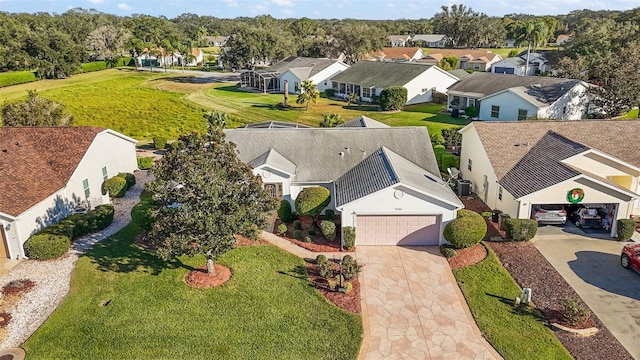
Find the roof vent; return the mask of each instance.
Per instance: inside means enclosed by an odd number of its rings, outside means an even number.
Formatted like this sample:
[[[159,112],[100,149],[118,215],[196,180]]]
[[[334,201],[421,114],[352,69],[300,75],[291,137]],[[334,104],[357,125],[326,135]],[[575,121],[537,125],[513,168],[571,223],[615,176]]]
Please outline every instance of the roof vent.
[[[348,155],[349,153],[350,155],[350,148],[349,147],[345,147],[344,149]]]
[[[365,158],[366,156],[366,151],[361,149],[362,157]]]
[[[339,152],[340,157],[343,158],[344,156],[344,152]]]
[[[2,152],[6,153],[8,150],[6,149],[2,149]]]
[[[21,146],[19,142],[16,142],[15,145],[19,147]]]

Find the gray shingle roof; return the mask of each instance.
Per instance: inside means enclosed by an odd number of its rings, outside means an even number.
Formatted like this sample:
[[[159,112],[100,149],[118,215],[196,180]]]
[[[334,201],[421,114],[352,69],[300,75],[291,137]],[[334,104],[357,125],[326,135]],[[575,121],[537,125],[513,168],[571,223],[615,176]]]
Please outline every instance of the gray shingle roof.
[[[390,126],[365,116],[361,115],[361,116],[357,117],[337,126],[338,127],[357,127],[378,128],[389,128]]]
[[[443,40],[445,37],[445,35],[439,34],[418,34],[412,37],[412,41],[416,42],[418,41],[433,42],[437,42]]]
[[[392,86],[403,86],[416,77],[428,70],[433,65],[425,64],[366,61],[361,61],[354,64],[349,68],[338,74],[331,79],[333,82],[337,82],[355,84],[365,87],[369,87],[386,88]]]
[[[483,72],[474,72],[468,77],[460,80],[451,86],[447,91],[479,94],[483,97],[508,89],[518,87],[524,87],[529,88],[533,86],[544,88],[547,92],[555,94],[566,93],[577,84],[581,82],[580,80],[555,78],[551,77],[529,76],[516,76],[508,74],[499,74]]]
[[[277,169],[285,171],[290,174],[296,174],[296,165],[288,159],[273,149],[270,150],[259,156],[248,163],[250,165],[254,168],[263,165],[270,165]]]
[[[247,124],[239,128],[310,128],[310,126],[305,125],[301,124],[288,122],[272,121],[263,121],[265,122],[260,122]]]
[[[454,70],[448,70],[447,72],[459,79],[463,79],[468,77],[472,75],[466,71],[462,69],[456,69]]]
[[[318,73],[338,61],[325,58],[296,57],[292,56],[279,61],[268,68],[263,71],[276,72],[283,75],[287,70],[297,68],[312,68],[309,72],[308,77],[310,77]]]

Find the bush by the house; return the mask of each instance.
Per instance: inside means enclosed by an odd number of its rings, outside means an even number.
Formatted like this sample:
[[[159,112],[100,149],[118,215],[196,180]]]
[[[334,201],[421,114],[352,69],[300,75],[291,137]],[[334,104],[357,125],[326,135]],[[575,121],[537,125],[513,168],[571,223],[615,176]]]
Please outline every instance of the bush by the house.
[[[505,229],[505,233],[507,238],[513,241],[528,241],[534,237],[537,231],[538,225],[536,221],[532,219],[517,219],[509,218],[504,221]]]
[[[355,228],[353,227],[345,227],[341,230],[343,230],[343,238],[342,238],[344,246],[347,249],[351,249],[355,247]]]
[[[167,142],[166,138],[162,137],[153,137],[153,141],[155,149],[160,150],[161,150],[165,149]]]
[[[561,311],[562,320],[567,323],[574,326],[584,322],[589,319],[590,315],[589,309],[581,303],[578,299],[574,298],[567,298],[565,299],[560,299]]]
[[[324,219],[324,220],[335,221],[335,214],[334,210],[329,209],[325,210]]]
[[[408,94],[407,89],[401,86],[392,86],[383,90],[380,94],[378,100],[381,110],[385,111],[398,110],[402,110],[408,99]]]
[[[146,170],[151,169],[154,159],[153,157],[138,157],[137,160],[138,168],[141,170]]]
[[[286,200],[282,200],[280,204],[280,206],[277,212],[278,216],[279,219],[283,222],[287,222],[291,221],[292,217],[292,211],[290,203]]]
[[[293,234],[294,238],[300,240],[302,240],[303,236],[303,234],[302,230],[295,230]]]
[[[49,225],[38,233],[45,233],[53,235],[57,235],[69,237],[71,239],[73,239],[74,223],[70,221],[64,221],[67,219],[63,219],[63,220],[56,224]]]
[[[477,117],[479,114],[479,110],[477,107],[473,106],[469,106],[465,108],[465,115],[469,117]]]
[[[444,145],[453,147],[454,146],[461,146],[462,136],[463,135],[458,132],[459,128],[444,128],[440,131],[444,139]]]
[[[326,220],[322,220],[320,224],[320,228],[323,235],[327,240],[331,241],[335,240],[336,234],[336,227],[334,222]]]
[[[457,215],[458,217],[450,222],[446,225],[443,234],[445,239],[451,244],[454,249],[461,249],[470,247],[476,244],[482,240],[486,234],[487,230],[487,225],[485,219],[475,212],[463,209],[458,211]]]
[[[635,220],[631,219],[618,219],[617,222],[617,236],[619,241],[626,241],[630,239],[633,235],[635,231],[636,225]]]
[[[280,235],[284,235],[288,230],[286,224],[282,223],[278,225],[277,229],[277,233]]]
[[[444,139],[441,133],[437,132],[432,132],[434,133],[430,133],[430,140],[433,146],[440,145],[444,145]]]
[[[31,259],[40,260],[46,260],[58,258],[66,253],[70,247],[70,241],[69,237],[44,233],[39,233],[31,236],[24,244],[25,255]]]
[[[440,251],[443,256],[447,258],[451,258],[456,256],[456,250],[451,247],[444,245],[440,245]]]
[[[345,255],[342,260],[342,274],[346,280],[351,280],[357,277],[361,270],[363,265],[358,264],[356,260],[350,255]]]
[[[150,207],[146,204],[144,202],[140,202],[134,206],[131,212],[132,222],[138,226],[141,229],[148,232],[151,228],[154,221],[151,211]]]
[[[328,261],[327,257],[325,255],[321,254],[320,254],[316,256],[315,262],[316,264],[320,264],[319,263]]]
[[[335,90],[330,88],[329,89],[325,89],[325,91],[324,92],[326,97],[329,98],[333,97],[335,94]]]
[[[115,176],[125,179],[127,188],[127,190],[134,186],[136,182],[136,179],[134,174],[130,173],[121,173],[123,172],[119,173]]]
[[[302,225],[300,220],[295,220],[294,219],[293,224],[295,230],[300,230],[302,229]]]
[[[307,231],[307,235],[311,237],[314,237],[316,234],[316,232],[314,228],[309,228]]]
[[[433,91],[432,94],[433,102],[437,104],[444,104],[447,102],[448,98],[447,94],[436,91]]]
[[[127,181],[121,177],[115,176],[108,179],[103,183],[103,194],[108,192],[111,197],[115,197],[117,198],[122,197],[126,194],[127,188]]]
[[[309,243],[311,243],[313,241],[312,237],[307,235],[308,236],[304,236],[303,241]]]
[[[440,144],[441,145],[434,145],[433,148],[434,150],[439,149],[444,150],[445,148],[445,146]]]
[[[319,186],[316,186],[303,189],[295,200],[295,208],[299,215],[313,216],[315,219],[329,203],[331,199],[329,190],[327,188]]]
[[[441,148],[434,148],[434,153],[439,167],[442,172],[446,172],[449,167],[460,168],[460,157],[452,154]]]

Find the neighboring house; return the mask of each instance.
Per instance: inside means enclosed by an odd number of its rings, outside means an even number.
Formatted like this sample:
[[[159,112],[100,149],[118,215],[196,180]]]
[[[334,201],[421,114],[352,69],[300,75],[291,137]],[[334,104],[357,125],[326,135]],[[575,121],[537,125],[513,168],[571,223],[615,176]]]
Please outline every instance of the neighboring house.
[[[364,127],[343,127],[334,128],[244,129],[225,129],[226,139],[236,145],[239,158],[253,167],[254,174],[261,176],[264,188],[275,197],[289,201],[295,210],[294,201],[303,188],[317,186],[327,187],[331,194],[331,201],[327,208],[339,212],[342,227],[356,227],[356,245],[438,245],[443,243],[442,233],[445,225],[456,217],[456,211],[464,206],[441,178],[426,127],[386,127],[382,126]]]
[[[462,141],[460,168],[463,178],[471,181],[474,193],[492,209],[498,209],[514,218],[530,219],[538,205],[552,204],[568,206],[568,214],[579,205],[603,208],[607,210],[605,225],[610,226],[611,236],[616,236],[616,219],[627,219],[631,215],[640,214],[640,153],[636,148],[640,140],[640,121],[585,120],[578,123],[571,121],[536,121],[510,122],[473,122],[460,130]],[[584,196],[571,197],[574,191]]]
[[[458,59],[457,69],[480,71],[490,71],[492,64],[503,59],[501,56],[490,51],[473,49],[443,49],[441,50],[432,50],[417,62],[436,65],[445,57],[454,56]]]
[[[355,127],[376,128],[389,128],[390,126],[383,123],[377,121],[366,116],[361,115],[361,116],[355,118],[343,123],[344,124],[337,125],[337,127]]]
[[[141,64],[139,65],[145,67],[156,66],[160,66],[160,62],[157,56],[151,54],[147,52],[144,52],[144,53],[137,57],[138,64]]]
[[[557,36],[556,43],[557,46],[561,46],[565,44],[567,41],[571,39],[572,35],[570,34],[561,34]]]
[[[300,84],[305,80],[311,80],[320,92],[331,87],[330,79],[350,67],[340,61],[324,58],[294,57],[289,57],[265,69],[246,71],[241,74],[241,87],[247,88],[266,93],[269,92],[284,92],[284,87],[285,81],[288,81],[288,89],[289,93],[300,93]]]
[[[207,36],[207,41],[208,39],[209,46],[214,46],[221,47],[225,45],[229,37],[230,36]]]
[[[364,55],[362,60],[381,61],[404,62],[409,62],[423,58],[424,54],[421,48],[417,47],[385,47],[380,51],[373,53]]]
[[[191,50],[192,59],[191,57],[190,61],[185,61],[185,66],[190,66],[188,67],[196,66],[200,65],[204,63],[204,53],[201,49],[197,48],[195,48]],[[181,63],[183,61],[181,55],[180,59]]]
[[[356,93],[361,101],[372,102],[374,96],[379,96],[384,89],[393,86],[402,86],[406,88],[408,93],[408,99],[407,104],[413,104],[433,101],[433,91],[445,93],[449,86],[456,82],[458,78],[436,66],[412,63],[360,61],[331,79],[332,87],[338,96],[347,97],[352,93]]]
[[[432,48],[442,48],[446,47],[448,39],[446,35],[438,34],[417,34],[411,38],[411,42],[416,46]]]
[[[500,74],[509,74],[523,76],[523,75],[532,76],[551,71],[548,65],[550,63],[543,53],[531,52],[529,56],[529,65],[527,70],[526,63],[527,54],[526,51],[515,57],[507,58],[497,62],[492,65],[492,72]]]
[[[514,39],[506,39],[504,45],[504,47],[508,48],[512,48],[516,47],[516,40]]]
[[[411,41],[411,36],[409,35],[392,35],[388,36],[390,46],[393,47],[403,47],[409,45],[410,39]]]
[[[479,120],[523,120],[531,118],[562,120],[580,120],[586,116],[589,104],[588,84],[580,80],[546,77],[524,76],[517,76],[489,73],[473,73],[468,77],[460,80],[448,89],[448,110],[458,109],[463,110],[469,106],[479,107]]]
[[[23,243],[34,233],[46,226],[57,222],[70,214],[79,203],[87,202],[92,207],[109,202],[109,197],[102,194],[102,184],[107,178],[115,176],[120,172],[132,172],[137,169],[136,152],[135,145],[137,141],[112,130],[93,127],[0,127],[0,234],[0,258],[25,258]]]

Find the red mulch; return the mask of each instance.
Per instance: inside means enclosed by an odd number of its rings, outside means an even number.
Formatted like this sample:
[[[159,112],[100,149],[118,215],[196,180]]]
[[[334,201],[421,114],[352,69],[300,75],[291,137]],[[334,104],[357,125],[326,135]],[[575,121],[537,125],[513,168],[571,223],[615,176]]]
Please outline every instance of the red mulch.
[[[321,236],[316,235],[312,242],[310,243],[286,237],[284,239],[288,240],[297,245],[313,252],[340,252],[340,243],[336,244],[335,242],[329,242]]]
[[[264,245],[269,243],[267,241],[260,238],[253,240],[244,236],[237,234],[235,236],[236,240],[236,244],[235,247],[241,247],[259,245]]]
[[[341,236],[339,229],[340,229],[340,223],[336,221],[336,237],[332,242],[325,239],[320,229],[313,224],[313,217],[302,216],[297,219],[301,221],[303,236],[307,236],[307,230],[313,227],[315,231],[316,235],[312,238],[312,242],[305,242],[294,238],[293,233],[294,235],[295,230],[293,225],[293,221],[286,223],[288,230],[285,234],[280,236],[296,245],[313,252],[340,252]],[[278,218],[276,221],[275,228],[282,222]],[[354,248],[349,251],[355,250]]]
[[[449,264],[452,269],[457,269],[475,264],[481,261],[486,258],[487,254],[486,248],[481,244],[477,244],[472,247],[466,249],[456,250],[456,256],[448,259]]]
[[[35,284],[32,280],[28,279],[20,279],[11,281],[2,287],[1,291],[4,296],[18,296],[23,293],[27,291],[35,286]]]
[[[480,214],[484,212],[491,212],[490,208],[480,200],[474,196],[470,196],[461,199],[466,209],[476,212]],[[485,218],[487,225],[487,233],[485,236],[485,241],[490,241],[498,237],[505,238],[505,234],[504,231],[498,229],[498,224],[493,222],[492,222],[490,218]]]
[[[352,291],[348,293],[342,293],[330,290],[325,279],[319,275],[319,272],[315,263],[305,261],[305,265],[311,282],[316,289],[328,300],[340,308],[355,314],[361,314],[360,299],[360,286],[358,278],[351,280],[352,287]]]
[[[0,315],[0,328],[5,328],[8,324],[12,318],[11,314],[10,314],[6,312],[1,312]]]
[[[191,271],[185,276],[185,282],[190,286],[197,288],[212,288],[223,284],[229,280],[232,274],[230,268],[224,266],[219,264],[214,264],[214,273],[208,275],[206,265]]]

